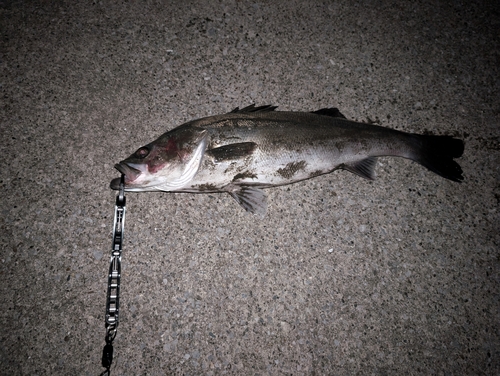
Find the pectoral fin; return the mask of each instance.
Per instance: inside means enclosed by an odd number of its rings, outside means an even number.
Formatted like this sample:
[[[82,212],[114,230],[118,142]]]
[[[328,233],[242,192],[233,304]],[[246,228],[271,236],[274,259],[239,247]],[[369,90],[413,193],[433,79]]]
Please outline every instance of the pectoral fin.
[[[216,162],[221,162],[225,160],[232,160],[247,157],[245,156],[251,155],[257,146],[257,144],[253,142],[244,142],[242,143],[237,143],[231,144],[208,150],[207,150],[206,154],[212,156]]]
[[[370,157],[365,159],[355,162],[343,165],[342,168],[357,175],[369,180],[375,180],[375,174],[374,170],[376,163],[376,157]]]
[[[267,208],[267,202],[266,195],[262,189],[254,187],[248,186],[241,186],[235,185],[228,191],[235,200],[246,210],[252,213],[257,215],[264,216],[266,212]]]

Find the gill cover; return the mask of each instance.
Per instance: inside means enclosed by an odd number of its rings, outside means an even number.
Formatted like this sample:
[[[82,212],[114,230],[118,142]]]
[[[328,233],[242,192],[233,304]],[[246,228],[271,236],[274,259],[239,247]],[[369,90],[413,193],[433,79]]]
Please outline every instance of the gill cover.
[[[206,148],[207,140],[207,134],[205,130],[203,130],[200,135],[198,144],[192,152],[193,153],[185,153],[185,150],[180,150],[179,158],[181,159],[183,165],[178,176],[173,177],[173,179],[168,179],[163,183],[155,186],[156,189],[163,191],[174,191],[182,188],[192,180],[198,171]]]
[[[154,141],[140,148],[126,159],[115,166],[125,177],[125,190],[130,191],[175,191],[186,185],[196,174],[200,166],[207,144],[207,131],[189,126],[183,126],[175,129],[164,134]],[[116,186],[116,182],[112,181],[112,187]]]

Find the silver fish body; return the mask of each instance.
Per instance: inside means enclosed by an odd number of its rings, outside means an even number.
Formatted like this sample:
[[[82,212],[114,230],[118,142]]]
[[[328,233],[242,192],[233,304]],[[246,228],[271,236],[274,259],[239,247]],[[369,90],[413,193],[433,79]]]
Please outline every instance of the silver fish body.
[[[139,149],[129,157],[115,166],[125,177],[125,191],[159,191],[203,193],[218,192],[228,192],[248,211],[263,214],[266,209],[265,188],[293,183],[331,172],[339,168],[347,170],[368,179],[374,179],[374,169],[377,156],[396,156],[412,159],[445,178],[457,181],[463,180],[461,167],[452,159],[462,156],[464,147],[462,141],[448,136],[432,136],[411,134],[375,125],[349,121],[336,108],[322,109],[311,113],[274,111],[275,107],[269,106],[256,107],[252,105],[241,110],[237,108],[230,113],[198,119],[184,124],[166,133],[153,142]],[[118,189],[119,179],[111,181],[111,189]]]

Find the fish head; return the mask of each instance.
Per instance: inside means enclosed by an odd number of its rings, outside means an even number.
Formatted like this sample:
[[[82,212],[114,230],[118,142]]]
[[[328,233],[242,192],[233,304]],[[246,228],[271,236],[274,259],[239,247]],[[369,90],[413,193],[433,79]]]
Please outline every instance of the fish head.
[[[200,129],[195,129],[191,127],[180,127],[166,133],[153,142],[142,147],[127,158],[114,166],[124,176],[125,191],[173,191],[178,190],[190,182],[197,172],[206,149],[207,131]],[[110,189],[119,189],[120,178],[111,180]]]

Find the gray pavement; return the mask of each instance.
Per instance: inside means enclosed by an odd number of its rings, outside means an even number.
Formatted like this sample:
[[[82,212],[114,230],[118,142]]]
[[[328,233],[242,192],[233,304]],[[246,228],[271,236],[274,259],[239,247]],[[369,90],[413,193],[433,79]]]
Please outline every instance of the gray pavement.
[[[495,375],[500,373],[499,313],[500,89],[500,6],[495,1],[311,1],[254,2],[222,0],[202,2],[0,1],[1,22],[0,265],[0,375],[99,375],[100,363],[105,331],[103,322],[115,192],[109,190],[110,179],[120,176],[112,165],[164,132],[188,120],[232,110],[235,106],[274,104],[282,110],[308,111],[337,106],[348,118],[362,121],[377,120],[383,126],[419,133],[450,134],[465,140],[465,154],[459,161],[466,177],[462,185],[448,181],[405,159],[380,158],[374,183],[341,170],[298,184],[267,190],[270,205],[264,219],[245,213],[228,194],[128,193],[123,265],[121,312],[112,375],[276,375],[283,374],[304,375]]]

